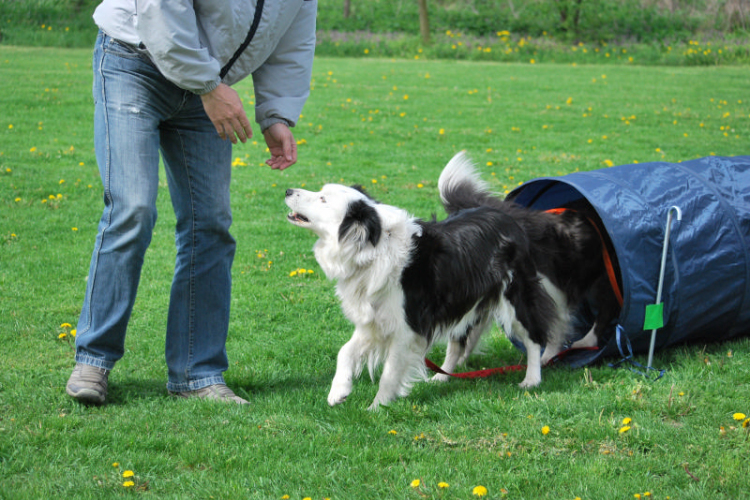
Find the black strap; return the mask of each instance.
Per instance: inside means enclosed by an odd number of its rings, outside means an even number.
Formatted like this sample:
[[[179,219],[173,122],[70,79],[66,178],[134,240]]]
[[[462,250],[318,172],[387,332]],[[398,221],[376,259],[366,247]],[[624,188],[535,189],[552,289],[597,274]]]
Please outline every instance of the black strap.
[[[257,30],[261,18],[264,0],[258,0],[257,3],[252,24],[244,41],[224,67],[221,69],[220,78],[223,79],[228,73],[235,62],[241,55],[251,42]]]

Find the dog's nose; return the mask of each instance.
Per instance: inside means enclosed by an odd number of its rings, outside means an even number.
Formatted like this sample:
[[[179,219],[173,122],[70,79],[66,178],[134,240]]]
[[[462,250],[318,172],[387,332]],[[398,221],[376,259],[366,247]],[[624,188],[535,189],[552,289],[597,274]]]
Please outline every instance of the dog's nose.
[[[295,190],[291,189],[292,188],[286,190],[286,197],[289,197],[293,195],[294,191]]]

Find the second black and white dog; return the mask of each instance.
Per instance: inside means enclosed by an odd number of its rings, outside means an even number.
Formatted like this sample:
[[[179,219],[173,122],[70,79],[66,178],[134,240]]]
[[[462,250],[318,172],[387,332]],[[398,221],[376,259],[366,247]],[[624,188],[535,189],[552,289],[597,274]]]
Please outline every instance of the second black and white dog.
[[[448,340],[446,358],[441,368],[449,374],[470,355],[482,334],[496,321],[509,336],[523,342],[528,360],[526,375],[520,386],[527,389],[541,383],[541,367],[562,349],[571,332],[571,314],[585,297],[594,297],[599,305],[596,323],[584,342],[591,344],[620,310],[606,276],[600,237],[586,217],[572,210],[556,214],[534,211],[497,198],[480,179],[468,157],[460,152],[445,166],[437,186],[449,217],[441,221],[424,221],[411,216],[402,209],[377,202],[360,188],[328,184],[318,193],[295,188],[286,190],[286,203],[292,212],[287,219],[295,225],[312,230],[319,238],[314,245],[315,257],[328,278],[337,281],[336,290],[345,315],[356,326],[352,337],[340,350],[328,402],[332,406],[343,402],[351,392],[353,380],[367,364],[372,378],[377,367],[384,365],[378,389],[371,410],[408,394],[414,382],[425,378],[424,358],[434,340]],[[436,375],[434,380],[448,380],[446,375]]]

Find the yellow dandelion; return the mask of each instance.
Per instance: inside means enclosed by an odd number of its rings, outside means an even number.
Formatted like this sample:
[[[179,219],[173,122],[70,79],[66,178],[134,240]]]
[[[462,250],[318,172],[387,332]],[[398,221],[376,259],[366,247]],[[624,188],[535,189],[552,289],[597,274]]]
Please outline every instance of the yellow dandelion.
[[[36,147],[32,147],[31,149],[30,147],[30,152],[34,152],[38,149]]]
[[[603,161],[607,167],[612,167],[614,164],[612,160],[607,159]]]
[[[450,485],[448,483],[444,482],[439,482],[438,485],[439,488],[444,489],[449,488]]]
[[[743,413],[736,413],[733,415],[733,419],[737,421],[741,421],[746,419],[747,418],[745,414]]]
[[[419,479],[414,479],[410,484],[410,485],[412,488],[416,488],[420,486],[421,483]]]
[[[632,428],[629,426],[624,426],[619,429],[619,434],[623,434],[629,431]]]
[[[72,227],[71,230],[75,232],[79,230],[78,229],[77,227]]]
[[[439,131],[439,135],[444,135],[445,133],[445,131],[442,127]]]
[[[8,129],[13,129],[14,127],[14,125],[13,124],[9,124],[8,127]]]
[[[131,470],[127,470],[123,472],[122,477],[125,478],[133,477],[134,476],[134,472]]]
[[[743,420],[742,427],[747,429],[748,428],[750,427],[750,419]]]
[[[72,325],[69,323],[64,323],[60,325],[60,328],[71,328]]]
[[[391,430],[387,433],[391,435],[396,435],[397,433],[397,431],[392,429],[393,430]]]
[[[484,496],[488,494],[488,491],[486,487],[480,485],[473,488],[472,493],[474,495],[480,497]]]
[[[628,417],[627,417],[623,419],[622,424],[625,425],[629,425],[632,421],[632,419]]]
[[[405,100],[408,100],[409,99],[409,95],[407,94],[403,96],[404,101]]]
[[[549,426],[546,426],[546,425],[542,427],[541,431],[543,435],[545,435],[549,434],[550,430]]]
[[[129,488],[134,486],[136,484],[132,481],[131,480],[123,482],[123,487]]]
[[[421,189],[422,188],[424,187],[422,183],[418,183],[417,186],[417,187]]]
[[[117,466],[118,468],[120,464],[118,463],[120,462],[115,462],[111,464],[113,465],[112,466],[116,468]]]
[[[63,332],[58,335],[58,339],[65,339],[67,337],[67,333]]]
[[[69,332],[71,336],[75,338],[77,333],[77,330],[75,329],[73,329]]]

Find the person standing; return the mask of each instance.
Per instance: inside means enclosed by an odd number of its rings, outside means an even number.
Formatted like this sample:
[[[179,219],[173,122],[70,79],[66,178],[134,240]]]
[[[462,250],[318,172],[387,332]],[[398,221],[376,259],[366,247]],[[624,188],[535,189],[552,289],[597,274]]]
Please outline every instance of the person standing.
[[[239,96],[231,85],[251,75],[255,94],[255,118],[270,151],[269,167],[281,171],[297,162],[296,142],[292,130],[309,95],[315,40],[317,0],[103,0],[92,16],[99,28],[93,57],[96,157],[104,189],[104,209],[98,227],[76,339],[76,365],[66,385],[66,392],[80,402],[102,404],[106,399],[109,373],[124,353],[126,331],[136,295],[145,254],[155,225],[160,153],[163,160],[176,221],[177,256],[169,303],[164,355],[168,369],[167,389],[173,396],[205,398],[247,404],[226,385],[222,374],[229,368],[226,347],[230,308],[231,268],[236,246],[231,233],[230,187],[232,145],[252,137],[253,132]]]

